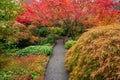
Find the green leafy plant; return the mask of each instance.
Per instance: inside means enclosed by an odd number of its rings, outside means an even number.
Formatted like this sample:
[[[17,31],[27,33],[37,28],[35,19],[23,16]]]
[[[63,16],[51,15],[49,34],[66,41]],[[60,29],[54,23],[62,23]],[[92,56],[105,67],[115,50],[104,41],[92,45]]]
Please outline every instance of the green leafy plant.
[[[70,27],[66,27],[65,25],[64,29],[66,33],[66,34],[68,37],[72,37],[72,39],[75,39],[76,36],[80,36],[84,31],[85,33],[85,29],[84,26],[73,26],[73,25]]]
[[[14,48],[15,47],[15,43],[16,41],[14,37],[11,41],[10,37],[15,33],[16,33],[16,30],[11,28],[7,23],[2,24],[4,25],[0,25],[0,52],[4,52],[5,48],[6,49]]]
[[[64,35],[64,33],[65,33],[63,28],[57,27],[50,27],[51,33],[56,34],[60,36]]]
[[[0,22],[2,20],[3,21],[14,20],[19,13],[21,12],[21,7],[20,9],[21,3],[22,2],[17,3],[12,0],[7,1],[9,0],[0,0]],[[20,1],[21,0],[19,0],[19,1]]]
[[[52,52],[52,47],[50,46],[31,46],[27,47],[16,52],[15,55],[22,56],[30,55],[31,54],[35,55],[40,54],[45,54],[50,55]]]
[[[65,43],[65,48],[68,49],[72,47],[76,42],[77,41],[70,40]]]
[[[40,36],[44,37],[48,35],[50,32],[49,28],[47,27],[43,27],[37,30],[37,35]]]
[[[43,45],[45,46],[40,46],[40,49],[39,49],[41,53],[43,53],[49,55],[52,53],[52,47],[48,46]]]
[[[41,46],[42,45],[46,44],[50,43],[48,44],[53,44],[54,43],[54,39],[56,35],[54,34],[50,34],[46,37],[48,38],[42,39],[40,41]]]
[[[16,30],[11,28],[11,24],[10,26],[8,23],[10,20],[11,22],[15,20],[16,16],[23,10],[19,7],[21,7],[21,1],[18,3],[17,3],[12,0],[0,0],[0,53],[3,52],[3,54],[5,50],[8,49],[15,47],[16,40],[14,39],[16,38],[10,37],[17,32],[16,31]]]

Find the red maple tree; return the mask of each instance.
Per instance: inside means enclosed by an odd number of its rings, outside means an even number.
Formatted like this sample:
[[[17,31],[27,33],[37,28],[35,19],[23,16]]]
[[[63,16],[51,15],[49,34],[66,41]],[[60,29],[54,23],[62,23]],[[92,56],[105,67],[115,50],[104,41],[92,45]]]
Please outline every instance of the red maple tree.
[[[22,14],[17,17],[17,21],[24,23],[30,23],[30,24],[34,22],[38,22],[43,25],[49,25],[49,26],[57,24],[63,24],[67,26],[73,26],[74,23],[77,23],[77,25],[85,25],[89,26],[91,25],[106,24],[113,23],[111,22],[115,21],[116,17],[120,16],[120,11],[114,9],[114,6],[116,6],[116,3],[113,3],[112,0],[94,0],[94,2],[92,2],[89,0],[84,0],[86,1],[80,0],[43,0],[39,2],[35,0],[31,0],[33,1],[30,3],[24,3],[22,7],[26,9]]]

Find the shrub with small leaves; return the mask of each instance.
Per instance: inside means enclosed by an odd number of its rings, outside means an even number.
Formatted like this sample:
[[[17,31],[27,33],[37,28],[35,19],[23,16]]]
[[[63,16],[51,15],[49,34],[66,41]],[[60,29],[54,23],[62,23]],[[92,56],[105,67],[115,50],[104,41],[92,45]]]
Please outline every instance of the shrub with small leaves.
[[[69,80],[120,80],[120,46],[120,25],[116,24],[111,24],[113,25],[103,26],[97,27],[89,30],[89,31],[84,33],[79,39],[74,46],[67,51],[65,63],[66,63],[66,69],[70,71],[70,75]]]
[[[50,27],[51,34],[52,33],[60,36],[64,35],[64,29],[59,27]]]
[[[26,47],[32,44],[35,44],[35,41],[38,41],[39,38],[32,35],[32,34],[28,28],[27,29],[27,25],[26,27],[25,25],[18,22],[14,22],[13,26],[12,24],[12,29],[18,30],[17,31],[17,33],[10,37],[12,38],[10,39],[15,38],[16,38],[17,46],[20,48]]]
[[[48,35],[50,32],[49,28],[47,27],[43,27],[37,30],[37,35],[40,36],[44,37]]]
[[[48,44],[53,44],[54,43],[54,39],[56,35],[54,34],[49,34],[45,39],[41,39],[40,42],[41,45]]]
[[[34,35],[38,36],[37,35],[37,34],[38,26],[34,25],[33,25],[32,24],[28,26],[29,31]]]
[[[2,23],[4,24],[0,24],[0,52],[4,52],[5,48],[6,49],[14,48],[15,47],[16,39],[17,38],[13,38],[11,41],[10,37],[17,32],[16,31],[16,30],[11,28],[7,23]]]
[[[21,11],[21,1],[23,0],[19,0],[19,3],[16,4],[16,2],[12,0],[0,0],[0,21],[4,21],[15,20],[16,16],[20,13],[21,13],[22,9]]]
[[[68,49],[72,47],[76,42],[77,41],[70,40],[65,43],[65,48]]]

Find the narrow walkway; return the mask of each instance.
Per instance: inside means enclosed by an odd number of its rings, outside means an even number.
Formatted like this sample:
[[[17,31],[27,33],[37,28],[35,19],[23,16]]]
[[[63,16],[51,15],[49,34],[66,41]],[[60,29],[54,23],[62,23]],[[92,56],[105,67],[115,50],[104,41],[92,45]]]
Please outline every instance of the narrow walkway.
[[[64,58],[65,60],[65,53],[66,51],[63,44],[62,40],[58,40],[56,45],[53,50],[53,54],[52,55],[49,63],[46,71],[46,80],[68,80],[68,74],[66,70],[65,69]]]

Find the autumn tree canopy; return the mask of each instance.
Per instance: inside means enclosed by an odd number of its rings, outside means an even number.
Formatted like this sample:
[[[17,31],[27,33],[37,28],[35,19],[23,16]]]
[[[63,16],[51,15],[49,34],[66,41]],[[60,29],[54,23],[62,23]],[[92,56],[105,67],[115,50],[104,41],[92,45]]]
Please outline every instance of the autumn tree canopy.
[[[38,22],[40,24],[44,25],[48,25],[50,26],[56,24],[67,24],[67,26],[69,26],[68,24],[73,25],[70,23],[72,23],[76,22],[78,26],[79,25],[83,24],[86,25],[90,25],[107,24],[112,23],[116,18],[117,17],[120,15],[120,11],[119,10],[115,10],[114,7],[117,6],[117,3],[113,3],[113,1],[111,0],[96,0],[93,2],[92,2],[89,0],[84,1],[82,0],[45,0],[39,1],[39,2],[35,0],[31,0],[30,4],[29,2],[28,4],[27,2],[23,4],[23,8],[25,8],[25,12],[24,10],[17,18],[17,21],[24,23],[29,23]]]

